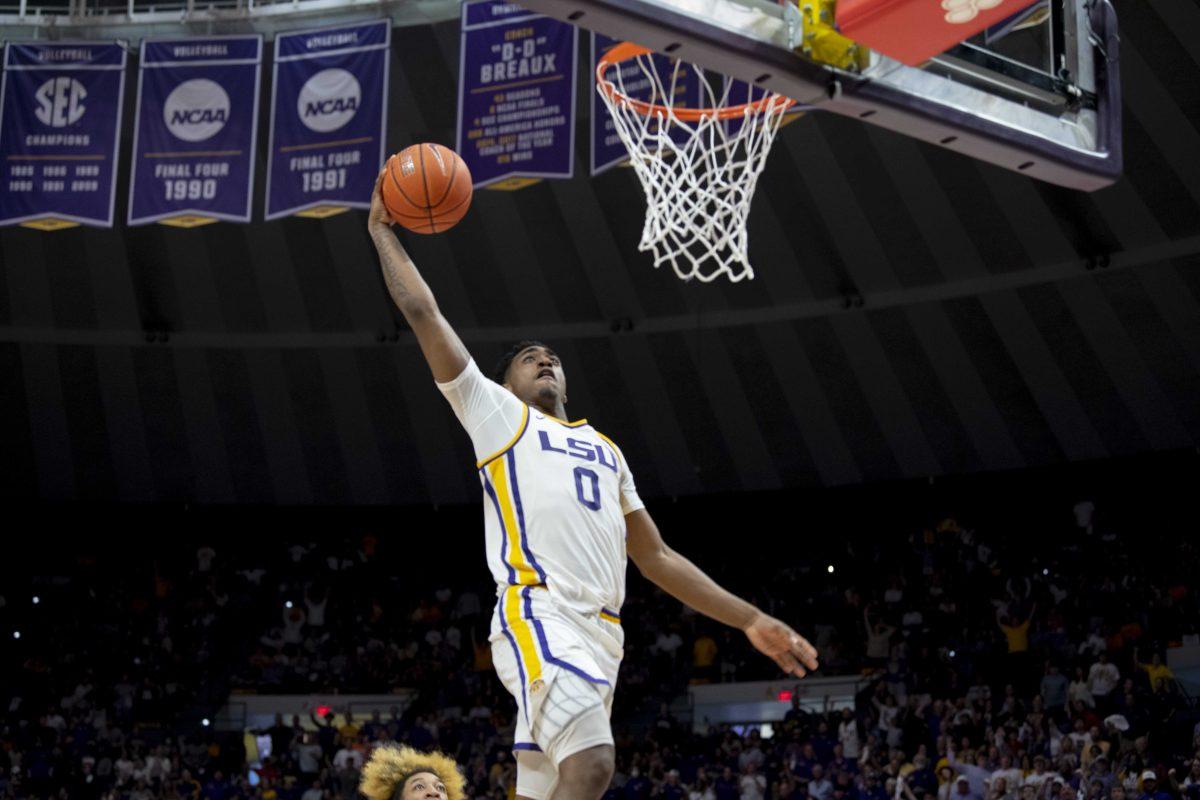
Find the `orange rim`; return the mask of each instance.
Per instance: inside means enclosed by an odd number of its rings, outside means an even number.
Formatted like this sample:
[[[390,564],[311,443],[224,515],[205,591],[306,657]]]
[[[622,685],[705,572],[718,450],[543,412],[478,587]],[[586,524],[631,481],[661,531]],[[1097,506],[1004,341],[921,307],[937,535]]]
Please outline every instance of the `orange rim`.
[[[597,86],[609,99],[644,116],[671,115],[682,121],[695,122],[705,118],[714,118],[724,120],[743,118],[748,108],[758,114],[777,104],[785,108],[790,107],[795,101],[770,92],[759,100],[726,107],[706,108],[668,107],[631,98],[619,91],[613,82],[604,77],[610,68],[626,61],[652,53],[651,49],[628,42],[623,42],[609,49],[601,58],[596,69]]]

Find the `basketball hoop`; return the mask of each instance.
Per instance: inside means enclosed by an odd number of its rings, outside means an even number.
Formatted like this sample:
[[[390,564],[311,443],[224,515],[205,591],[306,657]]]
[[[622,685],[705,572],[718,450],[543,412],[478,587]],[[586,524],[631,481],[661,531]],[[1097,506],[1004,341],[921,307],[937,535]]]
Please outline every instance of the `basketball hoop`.
[[[648,48],[621,42],[602,56],[596,68],[597,90],[607,107],[647,197],[647,214],[638,250],[653,252],[655,268],[668,261],[680,279],[708,282],[723,274],[733,283],[754,276],[747,254],[747,220],[755,186],[783,117],[795,101],[772,92],[742,104],[729,104],[732,81],[726,81],[720,94],[698,76],[703,107],[692,108],[677,104],[676,92],[680,82],[680,62],[675,62],[668,76],[660,73]],[[636,61],[637,73],[649,83],[648,93],[627,91],[621,63]]]

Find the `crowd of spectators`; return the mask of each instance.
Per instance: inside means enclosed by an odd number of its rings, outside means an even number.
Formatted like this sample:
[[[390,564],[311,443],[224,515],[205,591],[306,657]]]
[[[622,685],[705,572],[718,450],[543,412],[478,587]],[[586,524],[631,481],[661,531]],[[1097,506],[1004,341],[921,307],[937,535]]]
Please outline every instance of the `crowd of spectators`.
[[[786,718],[770,725],[711,726],[680,711],[689,684],[779,677],[770,661],[753,652],[740,634],[710,623],[633,576],[622,616],[628,639],[614,713],[618,768],[608,797],[719,800],[1200,800],[1200,719],[1162,658],[1165,644],[1196,643],[1200,611],[1190,577],[1200,553],[1186,534],[1137,535],[1098,523],[1094,504],[1064,505],[1042,535],[1016,535],[946,518],[905,533],[848,535],[817,557],[801,555],[764,574],[760,561],[705,563],[720,580],[805,632],[821,652],[822,673],[863,676],[852,706],[834,708],[809,700],[798,683]],[[44,627],[7,653],[0,676],[0,799],[65,798],[84,800],[327,800],[356,797],[358,772],[375,742],[394,740],[445,751],[463,766],[473,798],[511,798],[515,769],[510,749],[514,704],[492,673],[487,635],[492,599],[486,582],[443,575],[415,582],[384,535],[366,534],[244,549],[205,540],[190,544],[183,559],[151,558],[151,581],[81,559],[71,580],[46,588]],[[384,693],[410,689],[392,710],[351,717],[340,708],[326,717],[279,717],[265,728],[230,734],[209,723],[229,693]],[[0,598],[0,619],[16,601]]]

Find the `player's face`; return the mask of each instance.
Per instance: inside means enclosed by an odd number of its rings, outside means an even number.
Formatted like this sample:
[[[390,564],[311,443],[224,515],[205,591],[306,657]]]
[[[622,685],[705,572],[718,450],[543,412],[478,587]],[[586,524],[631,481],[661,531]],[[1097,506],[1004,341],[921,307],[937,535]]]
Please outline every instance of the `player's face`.
[[[518,353],[509,367],[506,385],[517,397],[529,404],[544,407],[553,407],[559,401],[565,404],[567,400],[565,375],[558,357],[551,349],[539,346],[532,346]]]
[[[447,794],[444,783],[434,773],[420,772],[413,775],[406,781],[401,800],[446,800]]]

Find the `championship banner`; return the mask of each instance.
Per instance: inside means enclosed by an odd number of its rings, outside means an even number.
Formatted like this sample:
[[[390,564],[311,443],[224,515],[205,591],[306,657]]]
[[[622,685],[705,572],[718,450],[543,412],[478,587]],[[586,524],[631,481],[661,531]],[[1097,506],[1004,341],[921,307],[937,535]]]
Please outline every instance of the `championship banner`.
[[[154,222],[188,228],[223,220],[249,223],[251,216],[262,46],[262,36],[254,35],[175,39],[146,39],[142,44],[128,217],[130,226]]]
[[[384,160],[390,20],[280,35],[276,38],[265,215],[268,220],[290,215],[323,218],[352,208],[369,208],[371,193]]]
[[[513,190],[535,183],[542,178],[570,178],[573,173],[575,125],[575,75],[577,56],[577,32],[573,26],[533,13],[503,0],[473,0],[463,3],[459,87],[457,151],[468,165],[475,187]]]
[[[611,168],[628,162],[629,154],[619,137],[612,119],[596,88],[595,70],[603,54],[621,41],[596,33],[591,34],[591,141],[590,174],[594,176]],[[655,70],[669,88],[673,76],[676,88],[675,95],[680,104],[697,108],[701,102],[700,77],[688,63],[679,63],[679,73],[674,77],[675,63],[670,58],[656,54],[652,58]],[[614,67],[608,78],[615,80],[618,69],[626,92],[631,98],[651,102],[653,93],[652,80],[644,74],[635,59]]]
[[[124,42],[56,42],[52,43],[7,43],[4,52],[4,70],[0,91],[0,225],[17,224],[43,230],[55,230],[83,224],[110,228],[113,222],[116,167],[123,100],[126,54]]]

